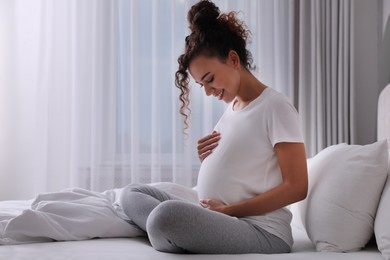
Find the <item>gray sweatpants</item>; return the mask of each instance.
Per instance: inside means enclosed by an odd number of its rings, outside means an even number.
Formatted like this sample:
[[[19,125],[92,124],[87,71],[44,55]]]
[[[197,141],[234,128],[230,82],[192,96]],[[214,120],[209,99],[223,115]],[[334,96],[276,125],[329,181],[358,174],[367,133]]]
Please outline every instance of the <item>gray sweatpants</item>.
[[[148,185],[138,184],[131,184],[124,188],[121,198],[121,203],[124,211],[133,222],[145,232],[154,248],[159,251],[175,253],[223,254],[266,253],[285,253],[290,252],[290,247],[281,239],[256,226],[234,217],[206,209]]]

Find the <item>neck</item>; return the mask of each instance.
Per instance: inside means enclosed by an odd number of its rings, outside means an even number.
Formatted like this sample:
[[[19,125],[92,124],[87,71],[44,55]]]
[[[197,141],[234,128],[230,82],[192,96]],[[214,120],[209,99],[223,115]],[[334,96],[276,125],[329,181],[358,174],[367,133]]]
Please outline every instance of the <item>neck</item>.
[[[238,103],[243,105],[245,106],[258,97],[267,87],[255,77],[252,73],[245,69],[243,69],[241,79],[239,92],[236,98],[237,98]]]

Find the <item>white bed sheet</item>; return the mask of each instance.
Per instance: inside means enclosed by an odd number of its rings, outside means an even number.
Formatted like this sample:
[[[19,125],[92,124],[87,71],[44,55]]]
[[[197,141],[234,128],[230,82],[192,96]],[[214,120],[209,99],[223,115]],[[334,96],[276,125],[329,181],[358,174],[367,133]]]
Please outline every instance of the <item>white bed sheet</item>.
[[[382,256],[375,246],[371,246],[361,251],[350,253],[324,253],[316,252],[315,248],[309,239],[299,219],[295,215],[292,223],[294,242],[292,253],[287,254],[265,255],[256,254],[236,255],[197,255],[171,254],[159,252],[153,249],[146,238],[134,237],[136,238],[106,238],[77,241],[35,243],[16,245],[0,245],[0,260],[21,259],[37,260],[46,259],[92,259],[96,260],[105,259],[115,260],[128,259],[149,259],[153,260],[176,259],[238,259],[242,260],[267,259],[275,260],[290,259],[304,260],[315,259],[375,260],[383,260]],[[33,200],[5,201],[0,202],[0,220],[7,219],[19,215],[24,209],[29,208]],[[174,192],[179,193],[183,196],[188,195],[188,192],[179,187],[170,185],[166,186],[160,184],[160,188],[167,189],[175,188]],[[116,192],[106,193],[112,204],[116,199]]]
[[[56,242],[0,246],[0,259],[27,259],[31,260],[52,259],[60,260],[65,259],[101,260],[105,259],[109,260],[136,259],[142,260],[146,259],[155,260],[196,259],[208,259],[223,260],[230,259],[251,260],[260,259],[281,260],[285,259],[308,260],[325,259],[364,260],[383,260],[378,250],[373,246],[358,252],[348,253],[324,253],[316,252],[315,248],[308,238],[304,230],[294,227],[293,232],[295,242],[292,253],[286,254],[264,255],[257,254],[235,255],[197,255],[171,254],[159,252],[153,249],[145,238],[114,238],[96,239],[80,241]]]

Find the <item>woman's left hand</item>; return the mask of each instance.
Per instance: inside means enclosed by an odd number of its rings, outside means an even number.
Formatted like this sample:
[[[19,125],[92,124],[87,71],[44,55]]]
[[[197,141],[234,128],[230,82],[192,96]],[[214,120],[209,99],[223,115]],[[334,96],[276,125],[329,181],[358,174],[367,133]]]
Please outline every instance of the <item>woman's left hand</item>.
[[[204,200],[200,200],[199,203],[202,207],[218,212],[226,214],[224,209],[226,209],[226,204],[220,201],[212,199],[202,199]]]

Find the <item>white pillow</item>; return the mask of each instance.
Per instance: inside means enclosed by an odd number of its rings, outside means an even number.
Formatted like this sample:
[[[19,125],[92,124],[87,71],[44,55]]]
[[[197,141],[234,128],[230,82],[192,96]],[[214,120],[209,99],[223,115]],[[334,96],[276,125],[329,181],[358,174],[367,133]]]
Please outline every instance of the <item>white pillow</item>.
[[[389,149],[388,168],[388,178],[384,189],[381,198],[376,216],[374,227],[376,240],[378,248],[381,252],[385,260],[390,260],[390,227],[389,223],[390,217],[390,163],[390,151]]]
[[[307,199],[299,204],[303,222],[309,237],[316,247],[317,251],[346,252],[357,251],[366,245],[373,233],[374,218],[387,175],[388,150],[386,141],[381,141],[373,144],[363,146],[342,144],[331,146],[318,153],[310,162],[308,166],[309,178],[309,189]]]

